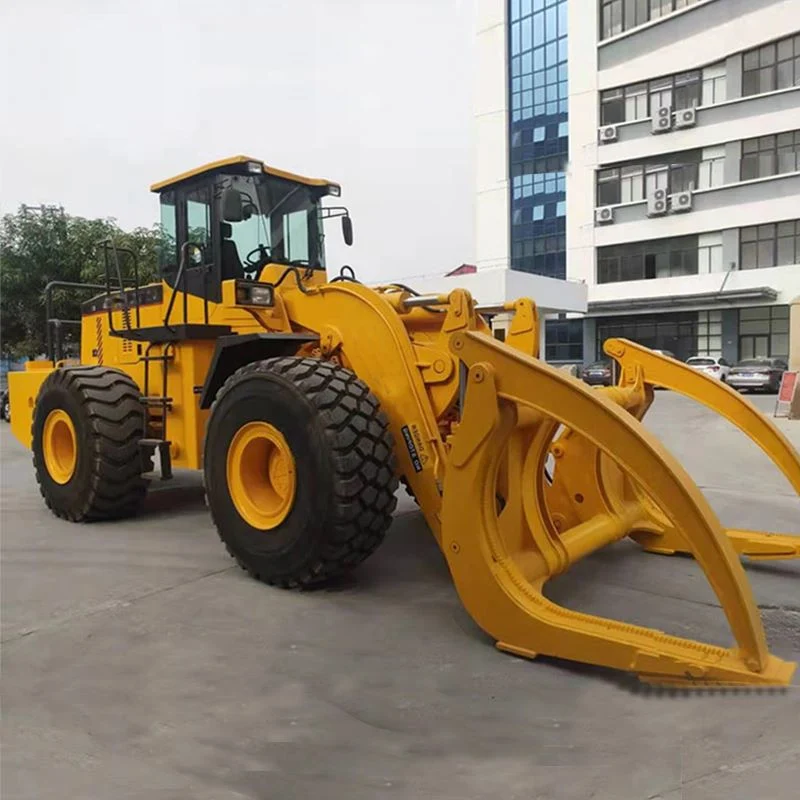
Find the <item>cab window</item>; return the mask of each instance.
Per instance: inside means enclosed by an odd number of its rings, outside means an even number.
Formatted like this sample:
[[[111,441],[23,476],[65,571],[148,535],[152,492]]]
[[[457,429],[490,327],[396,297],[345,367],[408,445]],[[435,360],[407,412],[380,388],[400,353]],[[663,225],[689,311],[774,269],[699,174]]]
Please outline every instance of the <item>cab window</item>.
[[[160,204],[160,231],[159,254],[159,265],[161,273],[176,269],[177,263],[177,221],[175,199],[175,194],[172,190],[161,193]]]
[[[191,264],[209,263],[213,260],[211,248],[211,193],[209,187],[202,187],[186,194],[187,236],[187,241],[199,246],[199,250],[193,248],[190,252]]]
[[[284,214],[283,219],[283,237],[285,258],[289,261],[303,261],[308,262],[310,258],[309,243],[309,213],[314,213],[307,210],[301,210]]]

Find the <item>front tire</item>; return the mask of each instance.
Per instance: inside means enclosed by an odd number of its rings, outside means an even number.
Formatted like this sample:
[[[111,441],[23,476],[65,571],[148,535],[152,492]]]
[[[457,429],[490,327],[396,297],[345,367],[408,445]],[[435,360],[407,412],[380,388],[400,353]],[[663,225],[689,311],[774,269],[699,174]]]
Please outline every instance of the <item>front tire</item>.
[[[127,374],[112,368],[94,366],[60,368],[51,373],[42,384],[35,406],[32,429],[33,460],[40,491],[47,505],[56,516],[76,522],[124,518],[137,513],[146,494],[148,482],[142,477],[142,465],[138,442],[144,435],[144,412],[138,387]]]
[[[207,498],[213,519],[223,543],[242,568],[261,581],[287,588],[308,587],[345,573],[367,558],[382,542],[391,523],[397,485],[392,441],[387,419],[369,388],[349,370],[317,359],[277,358],[249,364],[230,376],[213,404],[207,432],[204,457]]]

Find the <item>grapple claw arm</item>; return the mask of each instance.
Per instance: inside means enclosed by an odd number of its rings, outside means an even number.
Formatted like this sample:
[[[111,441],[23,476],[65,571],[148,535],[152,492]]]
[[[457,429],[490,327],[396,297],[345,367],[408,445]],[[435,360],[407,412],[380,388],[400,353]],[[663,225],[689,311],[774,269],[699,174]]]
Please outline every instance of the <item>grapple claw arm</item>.
[[[796,491],[800,495],[800,456],[776,425],[737,392],[722,382],[701,373],[671,358],[665,357],[631,341],[622,339],[608,339],[603,349],[619,363],[621,376],[620,390],[634,388],[640,375],[645,384],[660,386],[691,398],[723,416],[751,439],[778,467]],[[752,531],[732,530],[727,532],[736,552],[752,559],[787,559],[800,558],[800,536]],[[669,554],[688,551],[682,538],[672,529],[666,528],[659,535],[653,531],[632,536],[646,549],[653,552]]]
[[[776,425],[737,392],[721,381],[709,377],[674,359],[665,357],[631,341],[623,339],[608,339],[604,344],[604,351],[619,363],[621,370],[621,386],[625,385],[635,373],[637,367],[641,369],[645,383],[663,387],[691,398],[723,416],[749,437],[776,465],[784,474],[796,491],[800,495],[800,456]]]

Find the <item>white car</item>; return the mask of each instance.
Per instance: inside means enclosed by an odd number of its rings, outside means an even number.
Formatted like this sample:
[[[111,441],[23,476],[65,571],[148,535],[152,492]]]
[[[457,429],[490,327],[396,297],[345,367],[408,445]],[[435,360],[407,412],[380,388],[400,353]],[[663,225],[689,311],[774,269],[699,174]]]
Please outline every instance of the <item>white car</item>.
[[[720,357],[702,356],[691,357],[686,361],[687,365],[709,376],[726,382],[731,367],[730,363],[725,359]]]

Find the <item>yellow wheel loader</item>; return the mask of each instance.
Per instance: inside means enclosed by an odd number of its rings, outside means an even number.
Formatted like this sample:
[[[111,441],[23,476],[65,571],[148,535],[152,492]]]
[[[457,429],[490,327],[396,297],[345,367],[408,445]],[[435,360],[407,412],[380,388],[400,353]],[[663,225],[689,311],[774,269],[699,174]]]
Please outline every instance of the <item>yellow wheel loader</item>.
[[[203,470],[208,503],[220,537],[237,562],[258,579],[283,587],[310,587],[351,569],[378,548],[390,525],[399,479],[413,494],[444,555],[464,606],[501,649],[530,659],[541,654],[634,672],[645,682],[679,686],[786,685],[795,666],[769,653],[761,620],[739,557],[788,558],[800,557],[800,536],[725,530],[688,474],[641,422],[659,385],[683,393],[721,413],[757,442],[800,493],[800,458],[774,425],[728,387],[628,341],[609,340],[605,351],[618,362],[619,382],[596,390],[539,360],[539,323],[534,302],[524,298],[500,308],[481,308],[464,290],[422,297],[403,285],[364,286],[347,267],[330,280],[324,268],[323,222],[340,216],[345,241],[352,241],[351,221],[344,207],[323,205],[323,198],[341,194],[337,183],[290,174],[241,155],[198,168],[152,187],[160,196],[162,234],[161,281],[141,286],[133,256],[104,241],[105,286],[49,286],[47,295],[50,360],[10,375],[12,431],[31,451],[44,502],[59,516],[76,522],[129,516],[139,509],[156,466],[165,479],[175,467]],[[561,608],[546,598],[543,585],[579,559],[627,535],[652,552],[691,554],[705,573],[728,619],[736,643],[729,649]],[[61,358],[61,331],[68,321],[54,319],[50,302],[55,289],[88,292],[82,308],[80,363]],[[487,318],[500,310],[513,314],[505,342],[493,338]]]

